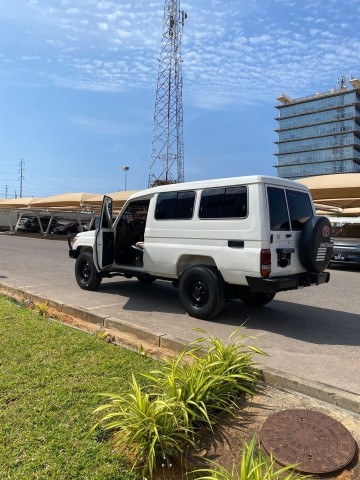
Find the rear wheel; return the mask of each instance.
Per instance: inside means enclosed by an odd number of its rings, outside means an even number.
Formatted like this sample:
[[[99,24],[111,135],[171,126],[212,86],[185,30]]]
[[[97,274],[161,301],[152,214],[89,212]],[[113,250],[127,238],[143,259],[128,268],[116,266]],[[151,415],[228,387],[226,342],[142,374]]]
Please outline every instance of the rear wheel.
[[[82,289],[87,290],[96,290],[100,286],[102,279],[100,275],[97,271],[94,263],[93,256],[90,252],[83,252],[77,257],[75,265],[75,276],[78,284]]]
[[[203,319],[209,319],[214,317],[220,313],[224,306],[224,295],[221,280],[216,270],[205,266],[195,266],[188,269],[181,275],[179,283],[179,292],[180,300],[186,312],[193,317]]]
[[[262,306],[267,304],[273,300],[275,296],[275,294],[266,293],[260,292],[252,292],[252,293],[241,295],[240,298],[243,302],[249,304],[258,306]]]

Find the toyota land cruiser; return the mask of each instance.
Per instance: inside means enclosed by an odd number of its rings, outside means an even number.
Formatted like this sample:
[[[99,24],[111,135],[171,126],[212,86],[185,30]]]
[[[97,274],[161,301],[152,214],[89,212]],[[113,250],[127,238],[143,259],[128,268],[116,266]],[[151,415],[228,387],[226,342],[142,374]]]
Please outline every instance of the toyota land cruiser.
[[[245,303],[264,305],[271,301],[277,292],[322,284],[329,281],[330,274],[324,271],[329,264],[332,253],[332,231],[330,221],[325,217],[316,216],[312,200],[307,187],[295,182],[275,177],[263,176],[248,176],[159,186],[135,193],[128,200],[113,223],[112,218],[112,199],[104,196],[99,228],[94,231],[82,232],[69,239],[70,257],[75,258],[75,277],[81,289],[94,290],[98,288],[103,278],[119,275],[129,278],[136,277],[140,282],[148,283],[161,279],[172,281],[179,289],[180,300],[188,315],[204,319],[215,317],[223,309],[226,299],[239,298]]]

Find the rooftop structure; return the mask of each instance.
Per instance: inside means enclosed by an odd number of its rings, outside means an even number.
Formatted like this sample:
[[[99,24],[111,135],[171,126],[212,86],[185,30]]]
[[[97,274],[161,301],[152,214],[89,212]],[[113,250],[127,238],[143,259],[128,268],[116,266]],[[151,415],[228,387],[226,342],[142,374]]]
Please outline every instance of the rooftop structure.
[[[293,179],[317,175],[340,173],[353,173],[360,172],[360,80],[350,77],[349,83],[352,87],[347,86],[345,79],[342,75],[338,87],[324,93],[317,93],[311,96],[294,99],[283,93],[276,99],[283,104],[275,107],[280,111],[277,119],[279,127],[276,131],[278,135],[276,143],[278,147],[276,168],[279,177]]]

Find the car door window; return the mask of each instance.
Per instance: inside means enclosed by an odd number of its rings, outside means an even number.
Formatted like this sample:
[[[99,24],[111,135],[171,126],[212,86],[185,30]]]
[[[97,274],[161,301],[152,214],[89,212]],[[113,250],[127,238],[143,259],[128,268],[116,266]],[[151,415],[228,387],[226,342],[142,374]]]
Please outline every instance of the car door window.
[[[309,195],[305,192],[301,192],[293,190],[286,189],[286,194],[289,210],[292,230],[302,230],[304,225],[309,218],[313,217],[313,211],[311,201]]]
[[[290,230],[290,224],[284,188],[268,187],[267,190],[269,203],[270,225],[270,229],[276,231],[284,231]]]

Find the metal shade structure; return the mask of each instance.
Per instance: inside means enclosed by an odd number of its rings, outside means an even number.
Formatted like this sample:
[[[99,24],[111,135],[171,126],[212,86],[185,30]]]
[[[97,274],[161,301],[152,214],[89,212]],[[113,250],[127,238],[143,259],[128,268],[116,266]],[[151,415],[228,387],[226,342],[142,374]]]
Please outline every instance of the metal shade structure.
[[[33,204],[34,202],[44,200],[43,198],[37,197],[21,197],[23,198],[11,199],[4,199],[0,201],[0,209],[15,209],[30,208]]]
[[[322,205],[327,205],[331,207],[336,207],[341,209],[360,208],[360,196],[357,198],[324,198],[316,201],[316,203],[320,203]]]
[[[33,208],[40,209],[58,208],[59,209],[80,209],[85,208],[86,202],[89,198],[96,196],[94,193],[86,193],[82,192],[80,193],[69,193],[61,194],[49,197],[36,200],[31,205]]]
[[[360,207],[358,208],[344,208],[342,214],[342,215],[346,216],[350,216],[359,217],[360,215]]]
[[[349,207],[354,207],[358,206],[353,204],[347,204],[346,200],[350,203],[360,199],[360,173],[347,173],[343,174],[324,175],[309,177],[296,180],[297,182],[307,186],[311,193],[314,201],[318,203],[339,206],[344,208]],[[330,203],[336,200],[342,202],[341,204],[337,203],[338,204]]]
[[[127,190],[125,191],[121,191],[109,193],[105,194],[111,198],[112,198],[114,207],[122,207],[131,195],[139,191],[137,190]],[[89,198],[85,201],[85,205],[91,208],[100,208],[102,204],[104,196],[103,193],[99,195],[95,195]]]

